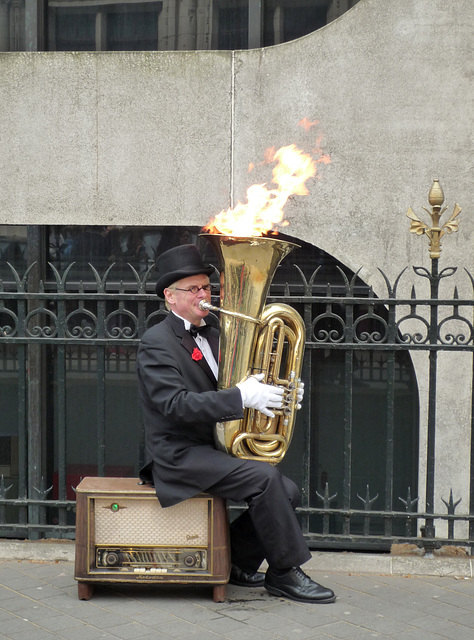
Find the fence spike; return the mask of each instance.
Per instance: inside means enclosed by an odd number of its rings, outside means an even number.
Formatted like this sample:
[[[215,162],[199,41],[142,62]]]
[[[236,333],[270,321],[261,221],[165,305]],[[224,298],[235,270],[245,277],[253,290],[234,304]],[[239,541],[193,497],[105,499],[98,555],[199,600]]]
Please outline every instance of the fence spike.
[[[420,497],[418,497],[413,500],[411,498],[411,487],[408,487],[407,497],[406,501],[400,497],[399,496],[399,500],[406,506],[406,511],[411,513],[412,511],[412,507],[418,502],[419,498]]]
[[[357,497],[361,500],[364,505],[364,509],[366,510],[370,510],[371,505],[376,501],[379,496],[378,492],[373,498],[370,498],[370,495],[369,484],[367,484],[366,489],[366,496],[367,497],[363,498],[358,494],[357,493]]]
[[[4,475],[2,473],[0,484],[0,497],[1,499],[5,499],[8,492],[13,486],[13,484],[8,487],[5,487]]]
[[[38,489],[39,488],[33,486],[34,489],[38,494],[42,500],[45,500],[47,496],[51,491],[53,489],[53,485],[47,489],[42,489],[44,490]],[[43,475],[41,479],[44,487],[44,478]]]
[[[321,494],[317,491],[316,490],[316,495],[322,500],[325,508],[329,507],[330,503],[337,497],[337,492],[333,495],[330,498],[329,493],[329,486],[326,482],[325,487],[324,496],[320,495]]]
[[[454,515],[456,507],[457,507],[462,500],[462,498],[461,498],[454,503],[453,496],[453,491],[451,487],[449,501],[448,503],[445,499],[441,497],[442,502],[444,503],[447,508],[448,512],[448,514],[453,515]]]

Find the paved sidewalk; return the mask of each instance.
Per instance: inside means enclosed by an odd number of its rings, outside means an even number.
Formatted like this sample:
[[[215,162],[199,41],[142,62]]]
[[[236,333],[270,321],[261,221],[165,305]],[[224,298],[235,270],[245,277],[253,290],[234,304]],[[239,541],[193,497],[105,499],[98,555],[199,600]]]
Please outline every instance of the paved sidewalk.
[[[313,578],[334,589],[339,599],[332,605],[303,605],[271,596],[263,589],[250,589],[228,586],[226,603],[213,603],[211,587],[129,586],[97,586],[91,601],[78,601],[73,562],[67,561],[0,559],[0,640],[51,640],[60,638],[70,640],[120,639],[129,640],[173,639],[200,640],[269,640],[278,639],[319,640],[340,639],[361,640],[389,638],[399,640],[474,640],[474,580],[467,575],[438,575],[413,576],[376,574],[376,569],[386,567],[376,556],[325,553],[316,555],[304,568]],[[462,574],[467,563],[454,563]],[[370,573],[362,572],[365,557]],[[449,560],[447,573],[454,574]],[[326,570],[331,561],[336,570]],[[320,564],[326,565],[323,571],[315,569]]]

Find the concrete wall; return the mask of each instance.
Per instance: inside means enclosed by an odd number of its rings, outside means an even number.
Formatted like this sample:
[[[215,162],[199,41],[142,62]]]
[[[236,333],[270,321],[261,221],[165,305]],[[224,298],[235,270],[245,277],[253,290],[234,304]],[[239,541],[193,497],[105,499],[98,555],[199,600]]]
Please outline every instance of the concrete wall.
[[[361,0],[355,7],[324,28],[296,41],[265,49],[233,52],[75,53],[0,54],[0,213],[0,224],[204,224],[216,213],[243,198],[248,185],[271,177],[262,167],[248,175],[247,166],[262,161],[266,147],[295,143],[307,148],[321,135],[323,151],[331,156],[332,164],[320,166],[320,179],[309,184],[310,195],[291,199],[286,209],[289,233],[321,247],[360,274],[382,296],[386,291],[376,267],[381,267],[392,280],[407,264],[430,266],[426,239],[410,235],[406,211],[410,205],[422,217],[433,178],[441,179],[450,213],[456,200],[463,208],[459,232],[444,239],[441,266],[464,266],[474,272],[472,205],[474,201],[473,159],[474,107],[474,3],[470,0]],[[451,365],[441,363],[438,393],[441,416],[437,447],[440,472],[436,493],[446,498],[450,487],[467,502],[468,489],[470,362],[461,361],[454,379]],[[415,362],[420,383],[420,407],[426,405],[426,358],[419,356]],[[459,291],[473,297],[469,282],[459,269]],[[307,132],[296,125],[305,117],[320,124]],[[412,275],[401,283],[401,289],[410,292]],[[422,460],[426,415],[421,415]],[[461,459],[453,465],[453,442]],[[428,285],[422,282],[418,291],[421,296]]]
[[[0,118],[1,160],[0,223],[65,223],[132,224],[203,223],[233,201],[244,198],[247,186],[256,180],[246,172],[250,162],[259,163],[267,147],[311,143],[320,134],[333,163],[320,169],[321,179],[310,184],[310,196],[292,200],[286,209],[290,233],[320,246],[355,270],[362,265],[372,272],[372,264],[397,266],[426,259],[426,243],[408,235],[405,214],[410,205],[420,212],[434,177],[440,179],[450,206],[457,200],[467,211],[474,189],[470,171],[473,143],[474,59],[473,54],[474,6],[470,0],[390,0],[364,0],[321,30],[296,41],[261,50],[229,52],[81,53],[0,53]],[[474,229],[462,216],[462,232],[445,242],[443,258],[449,264],[466,257],[473,243]],[[296,124],[304,117],[321,123],[307,134]]]

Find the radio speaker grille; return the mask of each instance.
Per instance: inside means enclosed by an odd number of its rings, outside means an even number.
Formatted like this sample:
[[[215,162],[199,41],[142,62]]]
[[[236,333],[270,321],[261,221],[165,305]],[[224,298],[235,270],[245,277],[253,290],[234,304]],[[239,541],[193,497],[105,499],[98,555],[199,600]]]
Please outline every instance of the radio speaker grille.
[[[205,499],[196,499],[163,509],[156,499],[129,499],[120,497],[114,501],[110,499],[95,498],[95,544],[100,545],[129,545],[132,540],[134,545],[187,546],[206,546],[208,542],[209,519],[208,508],[209,501]]]

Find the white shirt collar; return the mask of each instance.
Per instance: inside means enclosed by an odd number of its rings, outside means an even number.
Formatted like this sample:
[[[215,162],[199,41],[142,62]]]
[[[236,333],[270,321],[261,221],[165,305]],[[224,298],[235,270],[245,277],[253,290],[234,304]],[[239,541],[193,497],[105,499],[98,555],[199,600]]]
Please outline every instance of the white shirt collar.
[[[173,310],[172,309],[172,313],[179,318],[184,322],[185,329],[189,331],[190,327],[192,323],[184,318],[182,317]],[[201,319],[201,323],[197,326],[205,326],[206,324],[207,323],[203,320],[205,319]]]

